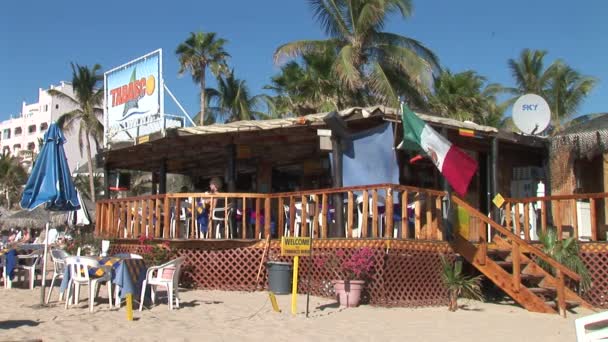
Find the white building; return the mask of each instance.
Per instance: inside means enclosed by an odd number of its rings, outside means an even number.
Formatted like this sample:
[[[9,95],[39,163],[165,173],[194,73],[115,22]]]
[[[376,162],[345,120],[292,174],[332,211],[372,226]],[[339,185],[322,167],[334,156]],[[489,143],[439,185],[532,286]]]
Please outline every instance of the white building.
[[[9,152],[13,155],[22,157],[26,162],[31,160],[31,152],[37,154],[42,146],[39,143],[42,139],[49,125],[63,114],[77,108],[70,100],[50,95],[47,89],[39,88],[38,97],[38,102],[30,104],[22,103],[21,113],[7,120],[0,122],[0,148],[2,152]],[[80,152],[78,138],[78,126],[76,125],[72,131],[63,131],[67,141],[64,146],[70,170],[74,170],[77,166],[87,162],[86,151]],[[71,84],[63,81],[58,86],[51,85],[49,89],[55,89],[72,96],[73,92]],[[93,158],[96,153],[96,146],[91,146]],[[94,145],[93,138],[91,144]]]

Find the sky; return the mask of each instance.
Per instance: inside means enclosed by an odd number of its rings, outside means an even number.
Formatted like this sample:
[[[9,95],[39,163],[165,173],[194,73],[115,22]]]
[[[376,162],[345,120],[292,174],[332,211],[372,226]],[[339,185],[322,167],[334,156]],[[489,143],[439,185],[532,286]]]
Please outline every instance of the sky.
[[[47,89],[52,84],[71,80],[70,62],[86,65],[100,64],[107,70],[159,48],[163,50],[163,70],[165,83],[193,117],[198,111],[198,87],[188,75],[178,76],[179,64],[174,49],[194,31],[214,32],[229,41],[225,48],[232,56],[229,62],[238,78],[246,80],[253,95],[264,92],[263,88],[280,69],[271,59],[277,47],[291,41],[305,39],[321,39],[325,37],[306,0],[289,0],[157,1],[124,1],[107,0],[100,2],[66,0],[62,1],[4,1],[0,7],[0,121],[19,114],[22,101],[37,102],[38,88]],[[608,34],[608,2],[593,0],[570,1],[560,0],[521,0],[499,1],[475,0],[454,1],[444,0],[413,0],[414,12],[410,18],[391,17],[385,30],[420,40],[438,55],[442,66],[456,72],[472,69],[494,82],[512,86],[513,82],[506,63],[509,58],[516,58],[523,48],[548,50],[547,62],[561,59],[582,73],[598,78],[598,85],[580,108],[578,115],[608,111],[608,66],[608,46],[605,42]],[[165,113],[179,114],[177,106],[165,95]],[[214,85],[210,76],[209,85]]]

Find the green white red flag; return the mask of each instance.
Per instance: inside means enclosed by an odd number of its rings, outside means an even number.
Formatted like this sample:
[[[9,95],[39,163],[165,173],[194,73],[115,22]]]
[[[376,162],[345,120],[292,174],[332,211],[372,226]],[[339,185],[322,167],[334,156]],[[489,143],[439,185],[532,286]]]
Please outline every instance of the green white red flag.
[[[403,147],[421,149],[430,158],[452,187],[460,196],[464,196],[466,193],[471,180],[477,170],[478,166],[477,162],[470,156],[455,146],[421,119],[404,104],[402,106],[402,118],[404,134]]]

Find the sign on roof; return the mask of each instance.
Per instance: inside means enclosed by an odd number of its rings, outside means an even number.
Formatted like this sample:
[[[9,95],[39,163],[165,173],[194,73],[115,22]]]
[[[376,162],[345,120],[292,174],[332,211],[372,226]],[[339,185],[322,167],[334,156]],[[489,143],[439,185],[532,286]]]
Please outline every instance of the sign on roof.
[[[133,141],[138,136],[152,133],[161,129],[164,111],[163,104],[162,59],[162,50],[159,49],[109,71],[104,74],[105,103],[104,108],[104,146],[111,142],[124,141]]]

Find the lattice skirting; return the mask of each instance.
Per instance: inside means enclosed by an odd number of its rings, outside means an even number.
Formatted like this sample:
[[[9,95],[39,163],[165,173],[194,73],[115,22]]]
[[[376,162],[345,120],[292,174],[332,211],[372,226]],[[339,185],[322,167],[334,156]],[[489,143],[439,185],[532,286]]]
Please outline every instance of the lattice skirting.
[[[445,254],[449,258],[453,258],[454,254],[449,245],[444,242],[368,240],[314,240],[313,256],[300,258],[300,279],[298,289],[299,293],[306,293],[309,285],[313,295],[325,297],[334,297],[331,281],[336,278],[328,268],[321,265],[319,261],[325,259],[328,254],[343,250],[345,258],[349,257],[356,248],[367,247],[373,249],[374,261],[374,272],[367,284],[363,301],[374,305],[415,307],[448,305],[447,291],[441,280],[440,256]],[[249,246],[231,246],[219,248],[211,243],[189,243],[185,245],[178,242],[171,242],[178,256],[186,256],[186,267],[182,275],[182,283],[191,284],[196,288],[235,291],[251,291],[267,289],[267,272],[264,266],[257,284],[256,279],[259,266],[266,244],[262,241]],[[124,252],[141,253],[141,246],[135,242],[123,240],[112,243],[110,253]],[[291,261],[292,258],[280,256],[279,241],[272,241],[266,260]]]
[[[584,299],[596,307],[605,309],[608,308],[608,243],[585,243],[580,245],[580,254],[591,275],[592,281],[592,287],[584,293]]]

